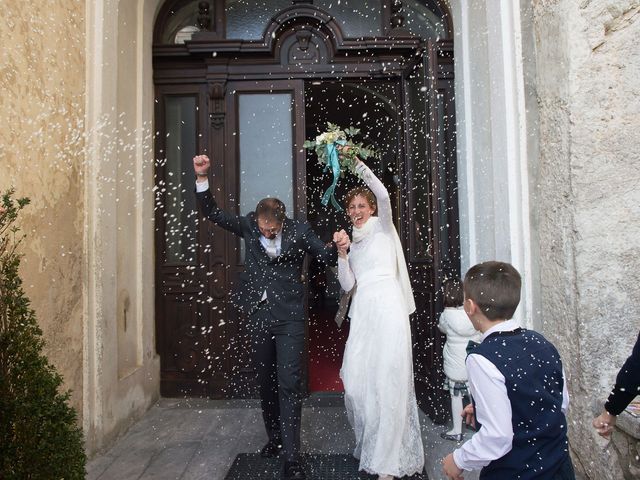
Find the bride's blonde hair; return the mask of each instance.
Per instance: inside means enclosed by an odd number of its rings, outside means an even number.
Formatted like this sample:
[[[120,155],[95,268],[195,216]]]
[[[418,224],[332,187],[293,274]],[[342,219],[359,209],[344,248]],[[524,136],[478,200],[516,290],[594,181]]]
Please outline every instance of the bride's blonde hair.
[[[371,191],[371,190],[365,187],[360,186],[352,189],[348,192],[345,198],[345,210],[348,210],[349,205],[353,200],[357,196],[362,196],[366,200],[370,207],[374,210],[374,215],[377,211],[377,202],[375,196]]]

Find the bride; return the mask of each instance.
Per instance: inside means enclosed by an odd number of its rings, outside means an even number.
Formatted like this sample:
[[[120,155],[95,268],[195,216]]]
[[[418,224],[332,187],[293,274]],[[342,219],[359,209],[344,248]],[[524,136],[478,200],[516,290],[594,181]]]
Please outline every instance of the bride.
[[[408,315],[416,310],[400,242],[392,220],[391,205],[388,192],[382,183],[362,161],[358,160],[356,170],[370,189],[359,187],[350,191],[346,200],[347,212],[353,225],[351,249],[348,255],[346,249],[339,249],[338,270],[340,283],[345,292],[355,288],[349,315],[351,322],[341,373],[345,389],[345,400],[348,416],[356,437],[355,456],[360,459],[360,470],[377,475],[379,480],[412,475],[423,471],[424,455],[413,382],[412,345]],[[377,202],[378,216],[374,216]]]

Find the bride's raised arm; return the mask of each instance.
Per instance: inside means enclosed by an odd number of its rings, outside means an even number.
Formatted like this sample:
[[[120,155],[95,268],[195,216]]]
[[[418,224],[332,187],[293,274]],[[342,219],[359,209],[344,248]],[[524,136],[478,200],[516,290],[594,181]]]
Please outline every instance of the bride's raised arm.
[[[375,175],[365,163],[359,160],[356,167],[356,172],[360,175],[367,186],[373,193],[376,197],[378,212],[378,216],[382,227],[386,230],[395,228],[392,217],[392,212],[389,193],[384,185]]]

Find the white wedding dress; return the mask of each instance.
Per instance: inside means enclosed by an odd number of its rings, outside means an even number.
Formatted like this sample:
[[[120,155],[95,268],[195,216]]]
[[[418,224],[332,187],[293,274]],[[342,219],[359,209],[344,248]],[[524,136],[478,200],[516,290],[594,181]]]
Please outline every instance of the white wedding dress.
[[[423,471],[424,457],[413,378],[412,346],[408,314],[415,309],[403,257],[396,254],[399,244],[392,218],[388,191],[365,165],[361,163],[359,170],[365,182],[375,195],[378,203],[378,217],[371,217],[361,229],[368,231],[361,240],[352,242],[348,260],[340,258],[338,263],[339,279],[343,289],[348,291],[356,284],[349,315],[351,319],[350,330],[340,374],[345,388],[345,402],[349,420],[354,430],[356,439],[355,457],[360,459],[360,469],[372,474],[400,477]],[[402,261],[405,277],[400,276],[398,265]]]

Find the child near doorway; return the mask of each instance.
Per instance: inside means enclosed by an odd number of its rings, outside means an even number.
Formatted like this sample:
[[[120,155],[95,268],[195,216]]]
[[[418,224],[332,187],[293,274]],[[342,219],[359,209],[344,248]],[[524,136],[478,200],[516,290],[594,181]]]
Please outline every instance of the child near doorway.
[[[446,432],[441,432],[440,436],[444,439],[460,442],[463,438],[462,427],[463,396],[468,396],[467,379],[467,373],[465,365],[466,351],[469,341],[480,342],[480,333],[476,331],[463,309],[463,295],[462,282],[458,279],[450,279],[444,282],[444,304],[445,308],[440,317],[438,327],[447,337],[443,351],[445,379],[444,389],[450,391],[453,428]]]
[[[464,408],[467,421],[477,424],[478,429],[471,439],[443,459],[443,470],[448,479],[461,480],[464,471],[481,470],[480,478],[487,480],[519,479],[524,480],[576,480],[569,452],[566,415],[569,399],[560,355],[555,347],[539,333],[519,327],[519,321],[512,319],[520,300],[522,281],[519,272],[509,263],[490,261],[473,266],[467,273],[464,280],[464,309],[476,329],[482,333],[481,343],[467,356],[466,363],[473,404]]]

